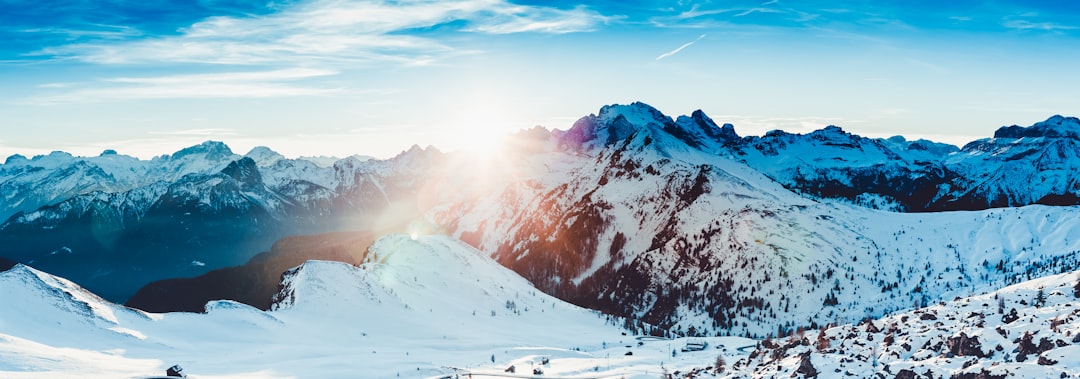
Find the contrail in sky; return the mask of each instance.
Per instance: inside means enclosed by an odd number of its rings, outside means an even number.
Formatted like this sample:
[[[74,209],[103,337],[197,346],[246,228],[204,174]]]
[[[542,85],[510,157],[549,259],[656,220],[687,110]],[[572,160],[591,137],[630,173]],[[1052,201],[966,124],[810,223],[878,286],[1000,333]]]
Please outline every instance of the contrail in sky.
[[[703,34],[698,37],[698,38],[694,40],[684,44],[677,48],[669,52],[660,55],[655,59],[658,61],[666,58],[676,54],[688,47],[704,38],[707,35]]]

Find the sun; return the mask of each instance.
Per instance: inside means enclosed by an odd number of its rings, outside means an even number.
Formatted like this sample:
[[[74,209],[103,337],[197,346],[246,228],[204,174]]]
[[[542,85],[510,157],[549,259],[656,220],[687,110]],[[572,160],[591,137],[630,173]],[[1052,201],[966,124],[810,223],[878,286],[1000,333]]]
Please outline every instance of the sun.
[[[487,107],[480,104],[473,104],[464,109],[457,115],[455,125],[457,141],[453,141],[455,146],[453,150],[458,150],[465,154],[481,157],[488,157],[499,154],[503,148],[510,131],[513,127],[513,123],[510,119],[509,115],[498,107]]]

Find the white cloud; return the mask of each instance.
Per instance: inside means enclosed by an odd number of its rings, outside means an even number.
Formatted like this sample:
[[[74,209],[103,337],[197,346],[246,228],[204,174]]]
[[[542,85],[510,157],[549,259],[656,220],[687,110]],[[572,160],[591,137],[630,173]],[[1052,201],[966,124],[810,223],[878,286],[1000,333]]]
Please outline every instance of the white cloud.
[[[452,54],[454,49],[432,38],[408,31],[461,21],[465,23],[463,31],[499,34],[524,32],[563,33],[592,30],[609,19],[583,7],[566,10],[547,7],[515,5],[502,0],[416,1],[368,1],[314,0],[299,4],[275,14],[249,17],[210,17],[181,30],[179,35],[131,40],[120,42],[113,41],[67,45],[43,49],[38,54],[72,58],[93,63],[112,64],[158,62],[177,62],[223,64],[274,64],[295,65],[319,62],[387,62],[407,64],[424,64],[436,57]]]
[[[697,39],[686,43],[673,50],[666,53],[659,55],[654,59],[658,61],[667,58],[676,54],[688,47],[699,41],[705,37],[705,34],[701,34]]]
[[[29,99],[28,103],[40,105],[63,103],[73,103],[147,99],[206,98],[258,98],[294,96],[328,95],[344,92],[340,89],[297,85],[288,82],[324,76],[337,75],[337,71],[296,68],[279,70],[204,74],[193,74],[150,77],[125,77],[105,79],[103,83],[97,83],[90,88],[74,88],[67,92],[55,95],[40,96]]]
[[[770,8],[762,8],[751,8],[734,15],[736,17],[741,17],[753,14],[754,13],[783,13],[779,10]]]
[[[478,20],[477,25],[465,30],[496,34],[503,34],[529,32],[553,33],[557,34],[574,32],[591,31],[595,29],[599,23],[606,23],[611,19],[580,6],[571,10],[523,6],[509,6],[498,10],[489,17]]]
[[[1070,30],[1077,29],[1077,26],[1064,25],[1047,22],[1033,22],[1025,20],[1010,20],[1003,23],[1006,28],[1022,30],[1032,30],[1053,31]]]
[[[232,129],[212,128],[205,128],[201,129],[192,129],[169,131],[150,131],[149,134],[156,135],[179,136],[201,136],[206,137],[229,136],[237,135],[238,133]]]

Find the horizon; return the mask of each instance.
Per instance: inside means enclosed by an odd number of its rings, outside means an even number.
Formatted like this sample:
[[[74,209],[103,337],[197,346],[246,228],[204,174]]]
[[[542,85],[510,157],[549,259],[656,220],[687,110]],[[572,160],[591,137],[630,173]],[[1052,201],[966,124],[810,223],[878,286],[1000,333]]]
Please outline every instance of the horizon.
[[[463,0],[448,2],[328,1],[159,3],[151,7],[132,3],[100,3],[71,0],[62,4],[8,3],[0,14],[0,35],[10,42],[0,48],[0,126],[0,158],[16,154],[30,157],[60,150],[87,157],[109,149],[144,159],[213,139],[243,150],[265,145],[288,157],[367,155],[385,159],[418,144],[450,152],[490,142],[489,135],[504,135],[535,126],[567,130],[574,121],[606,104],[643,101],[672,116],[701,109],[719,123],[733,123],[742,135],[761,135],[773,129],[803,134],[832,124],[858,135],[881,139],[895,135],[958,145],[989,136],[1000,126],[1035,124],[1053,115],[1080,116],[1080,95],[1064,90],[1080,82],[1080,73],[1070,66],[1080,55],[1080,27],[1072,25],[1080,6],[1047,1],[946,4],[898,2],[807,4],[782,1],[606,2]]]
[[[331,158],[337,160],[354,157],[382,160],[390,159],[405,153],[414,148],[427,149],[434,148],[440,152],[449,153],[462,150],[445,150],[436,145],[425,145],[413,144],[389,156],[376,156],[359,153],[340,156],[332,155],[290,155],[284,154],[273,146],[259,145],[247,147],[242,145],[238,147],[223,139],[215,139],[211,138],[188,145],[179,146],[172,150],[159,152],[148,155],[129,154],[112,148],[106,148],[96,153],[76,153],[71,151],[57,150],[39,154],[31,155],[16,153],[6,155],[0,155],[0,165],[6,164],[8,159],[17,156],[32,160],[55,153],[64,153],[69,154],[76,158],[88,158],[101,156],[107,153],[133,157],[137,159],[146,161],[163,156],[170,156],[184,149],[194,147],[208,143],[223,143],[234,155],[245,156],[250,154],[252,150],[259,148],[266,148],[288,159],[308,159]],[[813,130],[803,131],[793,134],[806,134],[822,130],[831,126],[838,127],[845,132],[861,137],[873,139],[887,139],[895,137],[901,137],[908,141],[925,140],[936,143],[948,144],[961,149],[967,144],[979,140],[992,138],[993,134],[957,143],[919,138],[910,138],[904,135],[876,136],[865,136],[846,130],[843,126],[829,124]],[[741,137],[762,136],[766,133],[774,131],[785,131],[781,129],[773,129],[762,134],[748,135],[739,133],[738,125],[733,125],[736,133]],[[1003,125],[993,130],[1014,126],[1028,127],[1046,120],[1041,120],[1028,125]],[[540,125],[536,125],[550,131],[565,131],[570,128],[551,128]],[[1075,116],[1061,115],[1053,115],[1046,118],[1048,120],[1054,117],[1076,118]],[[515,132],[525,131],[531,128],[524,128],[504,135],[508,137]],[[673,119],[683,115],[665,115]],[[717,125],[724,125],[724,121],[717,121]]]

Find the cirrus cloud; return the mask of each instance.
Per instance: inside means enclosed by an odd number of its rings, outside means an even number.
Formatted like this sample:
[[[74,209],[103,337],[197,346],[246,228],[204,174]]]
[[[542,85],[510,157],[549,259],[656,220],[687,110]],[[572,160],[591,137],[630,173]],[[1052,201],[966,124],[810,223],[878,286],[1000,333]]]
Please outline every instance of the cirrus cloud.
[[[401,64],[427,64],[438,58],[454,54],[456,50],[430,35],[415,31],[445,25],[460,24],[455,29],[462,32],[501,34],[529,32],[546,33],[567,33],[593,30],[610,19],[583,6],[566,9],[538,6],[516,5],[503,0],[409,1],[367,1],[313,0],[272,14],[246,17],[226,16],[209,17],[179,30],[179,34],[117,41],[113,40],[81,43],[44,48],[33,54],[104,64],[161,63],[245,64],[254,65],[332,63],[385,62]]]
[[[343,92],[343,89],[314,87],[290,83],[295,81],[339,74],[335,71],[298,68],[277,70],[233,72],[206,74],[188,74],[148,77],[124,77],[104,79],[91,85],[73,85],[65,83],[63,87],[67,92],[30,98],[27,103],[39,105],[131,100],[191,98],[260,98],[294,96],[330,95]]]

